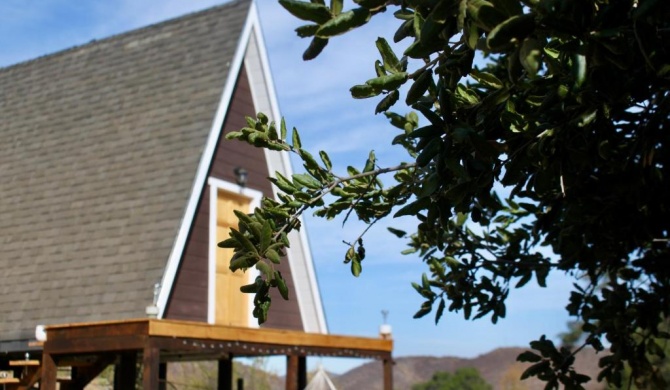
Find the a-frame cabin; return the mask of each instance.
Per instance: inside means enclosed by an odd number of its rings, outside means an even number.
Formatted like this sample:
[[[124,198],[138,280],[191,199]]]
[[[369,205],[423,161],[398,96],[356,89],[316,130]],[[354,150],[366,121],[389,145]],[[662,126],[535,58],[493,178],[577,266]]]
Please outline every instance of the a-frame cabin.
[[[279,172],[287,176],[292,172],[286,154],[264,151],[239,142],[224,141],[224,133],[244,127],[246,117],[262,111],[276,121],[279,114],[255,4],[250,0],[235,0],[221,6],[0,69],[0,371],[14,371],[17,377],[3,380],[15,388],[28,388],[41,381],[40,389],[55,388],[55,367],[88,359],[90,366],[77,370],[79,378],[60,388],[80,388],[108,364],[116,364],[119,383],[132,383],[136,359],[144,361],[144,389],[160,387],[161,366],[173,356],[200,358],[207,355],[221,361],[220,388],[230,388],[227,368],[235,355],[284,355],[288,357],[287,389],[304,386],[304,358],[309,355],[376,357],[387,362],[384,376],[390,378],[391,341],[329,336],[305,232],[290,237],[292,245],[280,268],[292,292],[290,301],[274,295],[268,322],[259,329],[251,315],[252,297],[239,293],[239,286],[255,278],[254,272],[231,274],[227,265],[230,254],[215,246],[235,224],[232,209],[250,211],[260,203],[261,196],[275,196],[267,177]],[[46,326],[46,342],[36,342],[36,327]],[[28,370],[25,354],[44,365]],[[147,306],[156,308],[156,319],[147,319]],[[211,342],[208,348],[194,346]]]

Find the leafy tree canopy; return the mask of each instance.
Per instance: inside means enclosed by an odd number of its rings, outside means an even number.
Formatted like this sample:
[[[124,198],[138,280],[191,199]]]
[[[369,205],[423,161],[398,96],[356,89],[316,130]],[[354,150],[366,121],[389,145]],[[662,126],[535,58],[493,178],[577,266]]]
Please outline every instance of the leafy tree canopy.
[[[412,386],[412,390],[491,390],[492,386],[487,383],[480,375],[478,371],[474,368],[463,368],[457,370],[452,374],[448,372],[438,372],[434,374],[430,381]]]
[[[238,214],[241,228],[219,245],[236,249],[230,269],[258,268],[262,276],[242,291],[255,294],[255,316],[263,323],[270,304],[269,289],[276,287],[285,299],[290,294],[280,273],[274,270],[289,243],[286,234],[300,228],[299,216],[308,210],[328,220],[339,214],[353,215],[370,225],[383,218],[408,215],[417,217],[417,230],[408,233],[391,228],[391,232],[408,241],[409,250],[423,257],[427,271],[413,287],[426,299],[415,317],[434,313],[437,322],[447,309],[470,318],[489,317],[494,323],[506,314],[505,301],[511,289],[522,287],[533,280],[543,287],[550,272],[564,273],[576,281],[566,310],[580,322],[586,341],[575,349],[558,348],[542,335],[520,359],[534,364],[522,374],[546,380],[548,387],[578,388],[588,379],[572,370],[573,355],[586,345],[603,351],[599,378],[619,385],[624,364],[630,366],[632,376],[666,387],[649,359],[665,354],[657,342],[670,336],[658,327],[669,315],[670,139],[670,2],[661,0],[356,0],[345,6],[342,0],[278,0],[289,12],[306,23],[296,33],[311,40],[303,59],[315,58],[331,39],[366,24],[372,17],[394,17],[398,27],[394,36],[376,40],[380,59],[370,66],[371,79],[350,88],[354,99],[377,98],[376,112],[385,114],[398,133],[389,143],[403,145],[407,159],[381,167],[372,152],[362,167],[335,173],[326,150],[314,155],[303,148],[296,128],[289,133],[284,121],[273,123],[263,114],[248,119],[248,126],[227,136],[269,149],[292,152],[304,162],[304,173],[270,179],[282,191],[277,200],[265,199],[253,215]],[[360,274],[365,254],[362,237],[352,240],[344,256],[354,275]],[[414,111],[401,115],[390,111],[401,97]],[[381,183],[383,174],[393,174],[392,184]],[[390,39],[404,49],[393,50]]]

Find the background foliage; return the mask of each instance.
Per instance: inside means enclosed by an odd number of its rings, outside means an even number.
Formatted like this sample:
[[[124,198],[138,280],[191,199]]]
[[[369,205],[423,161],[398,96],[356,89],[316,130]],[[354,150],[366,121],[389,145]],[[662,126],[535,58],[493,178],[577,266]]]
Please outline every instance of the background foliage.
[[[283,278],[272,266],[281,261],[291,230],[300,228],[300,215],[310,209],[319,217],[354,216],[371,226],[381,218],[408,215],[417,217],[417,230],[409,233],[390,228],[392,234],[408,240],[408,253],[417,253],[425,262],[427,271],[413,287],[426,299],[415,317],[433,313],[438,322],[445,310],[462,313],[466,319],[488,317],[495,323],[506,314],[505,300],[512,288],[520,288],[532,281],[544,287],[549,272],[561,272],[576,280],[567,311],[578,320],[585,337],[579,346],[559,348],[543,335],[530,345],[536,351],[523,353],[518,359],[534,363],[521,377],[538,376],[550,387],[578,387],[590,378],[573,371],[574,354],[586,346],[602,351],[600,379],[620,386],[625,365],[630,368],[631,383],[666,387],[655,360],[666,355],[658,341],[670,337],[662,326],[670,311],[669,225],[668,126],[670,110],[670,3],[662,0],[357,0],[346,10],[342,0],[278,0],[290,13],[306,22],[296,33],[310,42],[303,59],[312,59],[326,47],[329,40],[362,26],[374,17],[396,17],[398,28],[394,36],[376,40],[380,60],[371,65],[371,79],[350,88],[353,98],[379,98],[375,114],[383,113],[399,131],[390,143],[404,146],[408,158],[381,167],[372,151],[360,169],[350,166],[345,173],[334,172],[326,150],[314,157],[301,143],[298,131],[270,121],[264,114],[248,119],[248,126],[227,136],[266,148],[294,153],[303,161],[304,173],[270,179],[282,191],[277,200],[265,199],[253,215],[238,214],[241,228],[219,245],[236,249],[230,269],[258,268],[262,276],[242,291],[255,294],[255,316],[263,323],[270,305],[269,289],[276,287],[285,299],[290,296]],[[364,232],[347,243],[344,259],[355,276],[360,274],[365,257]],[[415,111],[400,115],[390,110],[402,98]]]
[[[453,374],[448,372],[439,372],[434,374],[430,381],[420,384],[412,386],[412,390],[491,390],[492,388],[480,375],[476,369],[472,368],[463,368],[455,371]]]

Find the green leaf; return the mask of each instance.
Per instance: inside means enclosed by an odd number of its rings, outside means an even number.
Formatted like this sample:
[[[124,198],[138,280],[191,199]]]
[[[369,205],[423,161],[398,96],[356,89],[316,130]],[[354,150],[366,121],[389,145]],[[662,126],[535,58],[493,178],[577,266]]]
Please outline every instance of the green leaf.
[[[303,54],[303,60],[307,61],[316,58],[322,51],[328,43],[328,39],[318,38],[320,37],[314,37],[312,41],[306,50]]]
[[[396,89],[406,82],[408,78],[408,74],[405,72],[402,72],[393,74],[379,77],[368,80],[365,83],[376,90],[384,90],[388,91]]]
[[[400,94],[398,90],[393,90],[384,97],[378,104],[375,109],[375,114],[381,113],[387,111],[399,100]]]
[[[356,85],[350,88],[351,96],[356,99],[360,99],[367,98],[379,95],[381,91],[367,84],[361,85]]]
[[[320,26],[317,24],[312,24],[310,25],[304,25],[297,28],[295,30],[298,36],[302,38],[311,37],[315,35],[317,31]]]
[[[441,42],[447,43],[439,35],[445,27],[444,23],[437,22],[434,18],[432,12],[425,20],[421,27],[421,31],[419,39],[423,45],[427,47],[431,47],[435,46]]]
[[[343,0],[331,0],[330,7],[331,11],[333,15],[338,15],[342,12],[343,6]]]
[[[243,132],[238,131],[234,131],[226,134],[225,138],[228,140],[239,139],[243,138],[244,134]]]
[[[535,77],[541,65],[542,43],[538,39],[532,38],[525,38],[521,46],[519,53],[519,61],[530,77]]]
[[[310,21],[320,24],[324,23],[331,19],[332,16],[330,10],[325,5],[302,1],[296,0],[279,0],[279,4],[283,6],[287,11],[296,17],[303,20]]]
[[[523,12],[522,3],[518,0],[491,0],[495,8],[505,13],[509,17],[521,14]]]
[[[312,177],[311,175],[303,173],[304,174],[294,174],[292,177],[294,181],[308,188],[313,189],[320,189],[322,186],[320,182]]]
[[[416,319],[423,317],[432,311],[432,303],[429,301],[425,301],[422,305],[419,311],[418,311],[414,314],[413,318]]]
[[[632,13],[634,19],[638,19],[646,15],[652,11],[662,0],[643,0],[645,1],[634,2],[640,5],[634,9],[633,14]]]
[[[261,251],[262,252],[266,251],[266,250],[270,245],[273,231],[269,221],[265,221],[262,226],[261,241],[260,245]]]
[[[234,255],[230,262],[229,269],[234,272],[238,270],[245,270],[249,268],[255,264],[258,260],[257,256],[251,253],[239,254],[239,252],[235,255]]]
[[[241,248],[241,246],[236,239],[233,238],[229,238],[225,240],[218,243],[217,246],[220,248],[233,248],[231,249]]]
[[[342,34],[357,27],[361,26],[370,20],[371,15],[368,9],[364,8],[357,8],[340,14],[321,25],[316,34],[319,38],[328,38]]]
[[[438,308],[436,312],[435,319],[435,324],[438,324],[439,321],[443,315],[444,311],[446,307],[445,300],[442,298],[439,303]]]
[[[269,180],[278,188],[284,192],[288,194],[292,194],[299,190],[295,187],[295,186],[279,173],[276,173],[277,178],[270,178]]]
[[[287,129],[285,121],[286,120],[282,117],[281,121],[280,130],[280,134],[281,140],[285,141],[287,136]]]
[[[407,233],[404,231],[391,227],[387,227],[387,230],[399,238],[403,238],[405,237]]]
[[[549,361],[542,361],[542,362],[535,364],[531,366],[522,373],[521,378],[522,380],[534,376],[536,376],[541,373],[545,371],[550,369],[550,365]]]
[[[421,198],[403,207],[394,214],[394,217],[398,217],[408,215],[415,215],[429,206],[431,201],[430,198]]]
[[[540,287],[546,287],[546,279],[548,275],[549,271],[549,267],[542,267],[535,269],[535,271],[537,282]]]
[[[231,237],[238,241],[245,250],[252,253],[257,253],[257,250],[253,243],[243,234],[239,232],[239,231],[235,229],[231,229],[230,232]]]
[[[351,272],[354,277],[357,277],[361,275],[362,269],[361,263],[358,259],[357,257],[356,257],[352,259],[351,264]]]
[[[517,356],[517,361],[522,362],[529,362],[534,363],[538,362],[542,360],[542,357],[530,351],[526,351]]]
[[[325,151],[319,151],[319,155],[324,165],[328,171],[332,170],[332,165],[331,161],[329,157]]]
[[[659,358],[664,359],[666,355],[662,347],[653,339],[649,339],[646,346],[647,350],[648,353],[654,355],[658,356]]]
[[[253,284],[244,285],[240,287],[240,291],[244,293],[257,293],[259,289],[259,286],[255,283],[251,283]]]
[[[487,45],[491,50],[498,51],[503,49],[511,43],[512,39],[520,40],[531,34],[535,28],[535,19],[533,14],[523,14],[525,15],[514,16],[497,25],[487,36]]]
[[[427,145],[420,153],[416,158],[416,162],[419,167],[425,167],[435,156],[439,154],[442,149],[443,142],[441,138],[437,137],[430,140],[430,141]]]
[[[376,155],[375,157],[374,151],[370,151],[369,154],[368,158],[365,165],[363,172],[369,172],[373,170],[375,165],[376,159]]]
[[[393,73],[401,72],[399,61],[397,57],[388,43],[384,38],[380,37],[376,41],[376,45],[379,51],[383,61],[383,65],[386,70]]]
[[[417,39],[418,42],[420,40],[421,30],[424,20],[420,12],[415,11],[413,15],[413,27],[414,35]]]
[[[497,77],[490,73],[484,72],[480,72],[474,69],[470,74],[476,81],[485,86],[495,89],[500,89],[505,85]]]
[[[407,105],[411,105],[417,102],[425,93],[428,89],[431,84],[432,80],[432,69],[427,69],[422,71],[411,86],[407,93],[406,102]]]
[[[517,283],[514,288],[518,288],[522,287],[530,281],[532,277],[532,273],[530,272],[525,272],[521,278]]]
[[[487,31],[489,31],[501,22],[505,20],[505,14],[493,6],[493,4],[488,1],[482,0],[470,0],[467,4],[467,11],[470,16],[477,25]]]
[[[299,134],[296,128],[294,127],[292,131],[292,147],[295,149],[300,149],[301,147],[301,143],[300,139]]]
[[[275,279],[277,282],[277,287],[280,293],[280,294],[284,300],[288,300],[289,298],[289,290],[287,286],[286,282],[279,271],[276,271],[275,275]]]
[[[272,280],[274,275],[274,271],[272,269],[265,261],[262,260],[257,262],[255,266],[258,271],[264,276],[267,281]]]
[[[471,50],[476,50],[481,36],[481,31],[479,27],[475,24],[467,20],[464,25],[464,35],[466,39],[466,43]]]
[[[576,87],[580,87],[586,79],[587,67],[587,60],[585,55],[577,53],[572,56],[572,65],[571,70],[575,81],[574,84]]]
[[[354,0],[354,3],[367,8],[370,9],[376,9],[382,7],[386,4],[388,0]]]
[[[408,57],[416,59],[425,59],[429,57],[435,50],[433,48],[425,46],[421,41],[417,39],[405,49],[404,54]]]
[[[267,249],[265,252],[265,257],[269,260],[275,264],[280,264],[280,256],[278,252],[276,250],[272,249]]]
[[[393,40],[395,43],[399,42],[408,37],[413,36],[413,24],[412,20],[405,20],[407,21],[403,22],[394,35]]]

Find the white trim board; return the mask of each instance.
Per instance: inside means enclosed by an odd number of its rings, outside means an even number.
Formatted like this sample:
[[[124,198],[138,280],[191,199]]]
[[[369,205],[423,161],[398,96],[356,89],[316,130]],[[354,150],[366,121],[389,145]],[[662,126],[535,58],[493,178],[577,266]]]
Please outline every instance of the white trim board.
[[[305,228],[298,232],[289,233],[289,239],[292,244],[287,250],[287,256],[290,266],[294,283],[294,288],[303,324],[303,328],[306,332],[321,333],[328,333],[327,325],[323,308]],[[255,4],[252,4],[252,13],[256,27],[252,30],[245,58],[245,67],[249,79],[254,105],[258,111],[266,113],[270,119],[278,123],[281,118],[266,50]],[[264,149],[269,174],[275,176],[276,171],[289,178],[293,173],[288,153],[277,152]],[[274,195],[277,196],[277,189],[273,186]]]

